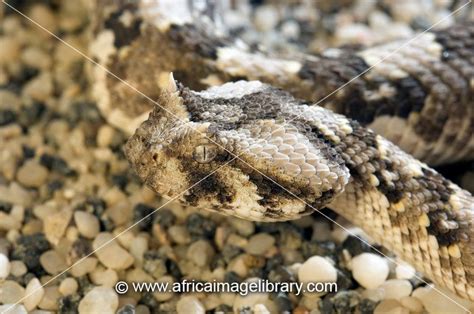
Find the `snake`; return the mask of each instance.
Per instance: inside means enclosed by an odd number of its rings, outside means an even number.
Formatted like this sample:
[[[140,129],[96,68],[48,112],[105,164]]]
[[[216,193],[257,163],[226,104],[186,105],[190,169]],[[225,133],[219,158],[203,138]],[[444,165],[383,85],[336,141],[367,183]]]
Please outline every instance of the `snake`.
[[[327,206],[361,228],[373,239],[398,255],[435,283],[466,299],[474,300],[474,199],[471,194],[445,178],[429,166],[474,158],[474,21],[463,21],[444,29],[422,32],[409,41],[398,40],[358,50],[339,48],[329,49],[317,55],[276,56],[252,47],[216,28],[205,18],[197,20],[182,1],[102,1],[94,6],[90,53],[99,66],[91,67],[92,92],[102,113],[108,122],[131,136],[124,148],[126,157],[142,181],[164,198],[176,198],[185,205],[250,220],[271,222],[297,219]]]

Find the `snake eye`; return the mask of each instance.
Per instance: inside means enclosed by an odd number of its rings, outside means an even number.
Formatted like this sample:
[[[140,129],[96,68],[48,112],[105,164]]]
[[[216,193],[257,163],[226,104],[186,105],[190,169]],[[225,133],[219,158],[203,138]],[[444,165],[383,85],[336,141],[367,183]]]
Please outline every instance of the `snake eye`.
[[[217,153],[217,147],[213,144],[203,144],[196,146],[193,153],[193,157],[197,162],[202,163],[208,163],[210,162],[216,157]]]

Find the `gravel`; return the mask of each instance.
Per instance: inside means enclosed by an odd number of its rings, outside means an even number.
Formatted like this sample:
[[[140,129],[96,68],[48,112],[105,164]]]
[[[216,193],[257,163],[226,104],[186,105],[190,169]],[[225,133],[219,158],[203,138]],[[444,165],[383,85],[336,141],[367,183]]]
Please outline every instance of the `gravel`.
[[[367,245],[317,214],[292,222],[265,224],[199,211],[172,203],[152,214],[164,202],[139,181],[123,156],[122,147],[127,136],[104,121],[90,95],[90,87],[86,78],[86,61],[78,54],[12,12],[0,9],[0,135],[0,313],[13,306],[11,313],[99,313],[144,314],[161,312],[198,313],[214,312],[257,313],[291,312],[296,313],[406,313],[410,312],[460,313],[460,308],[417,279],[414,268],[400,261],[398,266],[391,264]],[[291,5],[269,1],[236,1],[236,11],[228,10],[223,18],[233,33],[245,39],[253,48],[260,44],[276,53],[315,52],[337,44],[370,44],[407,36],[445,14],[450,1],[391,3],[385,8],[375,1],[341,1],[297,1]],[[130,293],[119,295],[113,289],[119,280],[140,280],[171,283],[190,278],[201,281],[241,282],[267,279],[273,282],[337,282],[338,292],[314,294],[258,293],[242,296],[231,293],[224,294]],[[82,51],[87,51],[87,33],[88,13],[81,1],[21,1],[23,11]],[[457,170],[455,180],[471,185],[472,170],[465,178]],[[473,304],[442,291],[467,308],[474,309]],[[70,266],[69,270],[48,284],[44,284]],[[13,304],[30,293],[19,305]],[[358,229],[344,224],[349,231]],[[136,221],[137,226],[125,232]]]

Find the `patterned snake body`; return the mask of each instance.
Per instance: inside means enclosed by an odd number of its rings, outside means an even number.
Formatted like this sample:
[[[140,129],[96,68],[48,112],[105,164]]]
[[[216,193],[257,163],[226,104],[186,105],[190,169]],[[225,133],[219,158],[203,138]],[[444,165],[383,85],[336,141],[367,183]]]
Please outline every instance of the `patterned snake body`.
[[[474,72],[474,23],[470,22],[433,33],[426,33],[408,44],[393,43],[356,52],[335,49],[318,56],[300,56],[290,59],[276,58],[255,52],[225,36],[209,31],[181,15],[158,5],[157,12],[144,1],[134,4],[123,1],[103,1],[96,9],[96,36],[91,45],[91,52],[98,61],[149,98],[111,77],[102,68],[94,67],[95,92],[99,107],[108,121],[133,135],[126,146],[126,155],[142,179],[159,194],[180,199],[185,204],[247,219],[269,221],[294,219],[326,206],[331,208],[365,230],[372,238],[398,254],[435,282],[468,299],[474,300],[474,200],[472,196],[405,152],[431,164],[474,158],[474,108],[473,104]],[[162,78],[172,70],[180,84]],[[400,47],[398,52],[381,61],[395,47]],[[319,105],[350,116],[356,121],[323,108]],[[346,82],[361,72],[365,73],[346,86]],[[329,97],[325,97],[339,87],[343,87]],[[260,81],[282,88],[285,92]],[[191,190],[180,196],[190,185]],[[210,85],[220,85],[203,90]]]

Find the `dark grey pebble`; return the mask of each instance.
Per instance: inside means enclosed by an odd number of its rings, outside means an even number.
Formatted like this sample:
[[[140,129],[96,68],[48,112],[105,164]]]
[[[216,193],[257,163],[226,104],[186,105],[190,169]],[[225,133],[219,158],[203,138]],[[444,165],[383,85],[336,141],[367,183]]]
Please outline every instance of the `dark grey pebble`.
[[[7,109],[3,110],[0,110],[0,126],[3,126],[14,123],[16,120],[17,116],[15,111]]]
[[[356,308],[360,302],[360,294],[355,291],[342,291],[340,292],[339,292],[334,296],[330,299],[336,312],[337,313],[341,313],[341,314],[354,312]]]
[[[268,275],[268,279],[273,282],[293,282],[296,280],[292,273],[284,266],[279,265],[274,269],[270,270],[269,274]]]
[[[293,309],[293,305],[287,294],[280,292],[280,294],[279,292],[274,300],[278,308],[279,312],[280,313],[291,313],[292,309]]]
[[[243,250],[236,246],[229,244],[228,244],[224,246],[221,252],[223,258],[226,263],[228,263],[235,257],[243,252]]]
[[[40,164],[52,171],[54,171],[65,176],[75,176],[76,172],[72,169],[69,166],[65,160],[58,156],[55,156],[45,153],[41,155],[40,160]]]
[[[351,235],[350,234],[342,244],[342,248],[347,250],[352,256],[355,256],[363,253],[368,252],[374,253],[372,247],[362,241],[358,238]]]
[[[149,252],[145,252],[143,260],[143,270],[155,278],[159,278],[166,274],[167,273],[166,260],[162,258],[160,254],[159,254],[155,251],[147,251]]]
[[[215,314],[222,314],[233,313],[233,311],[232,307],[226,304],[221,304],[215,308],[214,311]]]
[[[81,299],[81,297],[77,294],[73,294],[75,295],[70,295],[59,298],[58,303],[58,313],[65,314],[78,314],[78,306]]]
[[[375,311],[374,310],[378,304],[379,303],[369,299],[364,299],[360,301],[359,306],[359,310],[361,314],[371,314]]]
[[[1,200],[0,201],[0,211],[2,211],[6,213],[10,213],[11,209],[12,209],[13,205],[12,203]]]
[[[121,307],[121,308],[117,310],[116,314],[135,314],[135,308],[134,306],[130,304],[127,304]]]
[[[197,213],[193,213],[187,217],[186,221],[186,225],[189,232],[193,239],[199,238],[203,238],[212,239],[214,236],[216,228],[215,222]]]
[[[154,222],[155,224],[159,224],[162,228],[168,228],[175,224],[176,220],[176,217],[172,211],[166,208],[161,209],[155,213],[154,218]]]
[[[37,275],[43,272],[42,266],[40,265],[39,258],[42,253],[50,249],[50,245],[43,234],[38,233],[31,235],[23,235],[18,238],[11,254],[12,260],[20,260],[24,262],[28,269]]]
[[[308,242],[303,242],[301,249],[301,253],[302,253],[304,258],[307,259],[311,257],[316,255],[323,256],[328,256],[336,260],[336,246],[334,242],[326,241],[310,241]]]
[[[238,282],[238,283],[242,282],[242,278],[236,273],[232,271],[231,271],[224,273],[224,281],[229,283]]]
[[[338,268],[337,273],[337,286],[339,291],[342,290],[346,290],[351,288],[355,286],[355,284],[353,280],[352,279],[351,273],[345,270],[339,270]]]
[[[138,222],[137,227],[141,230],[149,231],[151,229],[153,220],[153,212],[154,212],[156,208],[143,203],[139,203],[134,207],[133,214],[133,219],[134,223]]]

